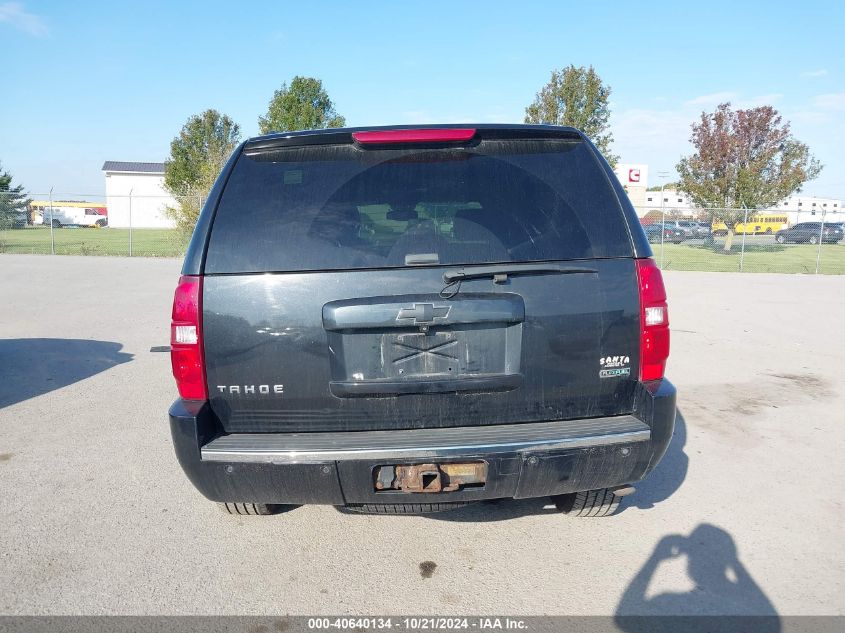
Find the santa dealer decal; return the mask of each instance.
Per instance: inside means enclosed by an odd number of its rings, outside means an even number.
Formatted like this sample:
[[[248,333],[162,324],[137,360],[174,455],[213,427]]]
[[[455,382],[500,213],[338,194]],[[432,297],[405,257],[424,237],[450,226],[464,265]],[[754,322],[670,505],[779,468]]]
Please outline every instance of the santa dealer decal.
[[[599,372],[600,378],[609,378],[626,376],[630,376],[630,358],[627,356],[608,356],[600,358],[599,362],[602,368]]]

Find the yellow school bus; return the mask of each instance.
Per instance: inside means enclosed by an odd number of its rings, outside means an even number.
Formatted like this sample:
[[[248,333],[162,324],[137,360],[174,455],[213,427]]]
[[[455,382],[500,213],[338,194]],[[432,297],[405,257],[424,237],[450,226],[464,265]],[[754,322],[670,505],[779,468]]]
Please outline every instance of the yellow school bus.
[[[788,227],[788,217],[784,214],[764,214],[756,213],[748,217],[747,225],[741,222],[737,223],[735,227],[735,234],[746,234],[750,235],[771,234]],[[712,225],[712,233],[715,235],[723,235],[727,234],[727,227],[722,221],[715,220]]]

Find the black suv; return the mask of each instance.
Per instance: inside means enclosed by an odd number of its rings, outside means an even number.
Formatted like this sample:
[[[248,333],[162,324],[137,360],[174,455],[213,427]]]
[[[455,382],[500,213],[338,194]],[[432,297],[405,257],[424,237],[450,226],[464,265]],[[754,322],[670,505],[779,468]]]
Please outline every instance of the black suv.
[[[820,237],[823,242],[830,243],[835,243],[843,239],[843,231],[841,227],[835,224],[824,224],[824,227],[821,222],[803,222],[795,225],[789,228],[777,231],[775,235],[775,240],[781,244],[791,242],[802,243],[819,244]]]
[[[670,345],[665,289],[644,233],[621,185],[594,146],[577,130],[562,127],[478,125],[413,128],[339,129],[266,135],[243,142],[216,181],[195,228],[175,296],[171,331],[172,367],[181,397],[169,410],[176,455],[190,480],[205,496],[237,514],[269,514],[281,504],[331,504],[365,512],[414,513],[452,508],[485,499],[551,496],[563,512],[593,516],[613,513],[624,493],[656,467],[671,438],[675,416],[675,389],[663,376]]]

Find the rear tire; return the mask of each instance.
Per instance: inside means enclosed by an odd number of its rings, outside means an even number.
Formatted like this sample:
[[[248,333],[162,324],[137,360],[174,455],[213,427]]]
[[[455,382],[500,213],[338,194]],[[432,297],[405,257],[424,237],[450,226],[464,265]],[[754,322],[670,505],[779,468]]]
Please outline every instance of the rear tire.
[[[809,238],[809,243],[813,245],[815,245],[818,243],[818,239],[817,236],[813,235],[812,234]]]
[[[560,512],[577,517],[598,517],[609,516],[615,513],[620,504],[622,497],[616,495],[608,488],[596,490],[579,492],[551,497]]]
[[[782,235],[777,235],[775,239],[776,242],[780,244],[784,244],[786,240],[784,236]]]
[[[407,515],[412,515],[433,513],[457,509],[470,505],[473,502],[453,502],[451,503],[417,503],[395,504],[350,504],[342,507],[347,511],[366,514]]]
[[[278,512],[278,506],[270,504],[240,503],[219,503],[221,509],[225,512],[232,515],[271,515]]]

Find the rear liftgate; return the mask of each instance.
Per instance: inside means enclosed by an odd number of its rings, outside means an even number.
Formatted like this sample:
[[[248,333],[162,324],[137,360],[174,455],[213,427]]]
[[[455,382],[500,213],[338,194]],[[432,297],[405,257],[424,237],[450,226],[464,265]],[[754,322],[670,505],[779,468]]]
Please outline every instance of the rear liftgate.
[[[323,321],[333,347],[343,352],[333,355],[332,393],[344,397],[509,389],[520,385],[519,366],[521,331],[524,314],[522,299],[517,295],[465,295],[448,302],[432,296],[402,296],[335,302],[325,305]],[[480,461],[464,463],[433,463],[377,466],[373,471],[375,491],[398,491],[412,493],[440,493],[484,485],[487,479],[488,463]]]

